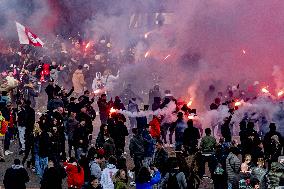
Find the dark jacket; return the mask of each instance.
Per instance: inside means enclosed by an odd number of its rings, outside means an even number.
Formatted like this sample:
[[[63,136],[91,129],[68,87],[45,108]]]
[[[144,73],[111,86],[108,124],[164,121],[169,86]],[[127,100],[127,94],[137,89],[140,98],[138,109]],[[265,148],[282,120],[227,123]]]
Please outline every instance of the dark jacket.
[[[68,140],[72,141],[73,140],[73,136],[76,128],[78,127],[79,123],[77,120],[70,117],[67,121],[66,127],[66,131],[68,138]]]
[[[26,189],[25,183],[29,182],[29,177],[27,172],[23,167],[22,165],[12,165],[12,167],[7,169],[5,174],[4,177],[3,184],[4,182],[5,189]]]
[[[38,93],[37,92],[36,93],[34,89],[29,87],[25,87],[24,92],[24,99],[26,100],[30,100],[31,102],[31,106],[34,107],[35,107],[36,103],[35,97],[38,97]]]
[[[79,126],[79,127],[75,129],[73,137],[74,141],[74,145],[79,148],[86,148],[88,145],[88,133],[85,126]],[[84,141],[82,142],[84,143],[80,143],[80,140]]]
[[[198,129],[194,127],[190,126],[186,128],[184,132],[183,139],[183,145],[193,147],[197,147],[198,143],[198,139],[200,139],[200,134]]]
[[[49,101],[54,98],[54,94],[58,94],[59,93],[61,89],[58,85],[52,86],[53,85],[48,85],[45,90],[46,93],[48,97],[48,101]]]
[[[25,106],[25,120],[26,132],[32,132],[34,127],[35,121],[35,110],[32,108],[28,106]]]
[[[168,172],[162,180],[162,184],[163,188],[167,188],[165,187],[170,177],[170,175],[173,176],[175,175],[177,180],[178,186],[176,186],[176,189],[186,189],[187,187],[187,181],[184,173],[178,170],[179,169],[176,169],[172,170],[169,174]]]
[[[90,116],[86,113],[81,112],[77,115],[77,119],[79,122],[84,121],[85,121],[85,126],[88,133],[88,134],[92,134],[93,130],[92,120],[91,116]]]
[[[162,174],[165,174],[166,168],[166,163],[168,159],[168,155],[167,151],[163,148],[161,149],[156,151],[154,157],[154,165],[159,169]]]
[[[64,103],[63,103],[62,99],[58,98],[54,98],[50,100],[47,105],[47,109],[50,111],[52,111],[58,108],[59,107],[64,107]]]
[[[134,138],[131,138],[129,146],[130,153],[131,157],[135,157],[144,158],[144,140],[141,135],[136,135],[134,136],[132,137]]]
[[[39,137],[39,148],[38,155],[41,157],[48,157],[50,154],[50,139],[49,134],[45,131],[43,131]]]
[[[67,175],[63,167],[55,168],[56,167],[52,167],[50,168],[46,168],[44,172],[43,177],[41,181],[41,188],[39,189],[62,189],[62,179],[64,179]]]
[[[119,121],[119,122],[115,125],[113,133],[114,131],[115,135],[113,137],[113,139],[117,148],[118,147],[124,148],[125,144],[125,137],[129,135],[127,128],[124,124],[123,122]]]
[[[153,138],[151,136],[149,132],[144,130],[143,134],[142,134],[144,141],[144,156],[147,157],[152,157],[154,155],[155,147],[155,142]]]

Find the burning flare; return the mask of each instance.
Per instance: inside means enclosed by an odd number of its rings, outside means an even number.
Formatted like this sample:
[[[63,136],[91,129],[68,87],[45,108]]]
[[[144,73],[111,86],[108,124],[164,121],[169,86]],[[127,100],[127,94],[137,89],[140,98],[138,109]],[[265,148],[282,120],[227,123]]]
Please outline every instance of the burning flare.
[[[110,113],[111,114],[116,112],[116,110],[112,107],[111,106]]]
[[[263,87],[261,90],[262,92],[268,94],[269,92],[267,88],[268,87]]]
[[[245,54],[246,54],[246,52],[243,48],[242,53]]]
[[[101,89],[98,89],[96,90],[92,93],[97,94],[101,92]]]
[[[188,119],[189,119],[193,120],[194,119],[194,115],[190,115],[192,114],[188,115]]]
[[[91,43],[89,42],[88,42],[85,47],[85,51],[86,50],[90,47]]]
[[[238,106],[242,105],[242,102],[240,101],[236,101],[238,102],[234,102],[236,103],[233,105]]]
[[[144,34],[144,38],[147,39],[150,33],[151,35],[152,31],[150,31]]]
[[[284,92],[283,90],[282,90],[278,92],[277,95],[279,97],[283,96]]]
[[[192,105],[193,101],[191,98],[187,104],[187,107],[190,107]]]

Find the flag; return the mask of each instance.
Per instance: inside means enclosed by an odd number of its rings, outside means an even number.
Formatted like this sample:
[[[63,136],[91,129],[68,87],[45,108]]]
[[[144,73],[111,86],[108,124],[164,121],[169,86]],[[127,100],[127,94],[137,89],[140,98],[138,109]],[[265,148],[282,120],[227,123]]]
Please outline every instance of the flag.
[[[36,35],[32,33],[29,29],[17,22],[16,21],[16,25],[19,39],[20,44],[29,44],[35,46],[43,47],[43,43],[44,44]]]

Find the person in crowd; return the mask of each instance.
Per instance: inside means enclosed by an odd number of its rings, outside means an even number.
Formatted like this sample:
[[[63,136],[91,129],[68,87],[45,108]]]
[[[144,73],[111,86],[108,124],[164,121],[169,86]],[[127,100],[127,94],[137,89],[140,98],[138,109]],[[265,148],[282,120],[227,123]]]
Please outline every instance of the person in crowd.
[[[268,188],[275,189],[280,186],[284,186],[282,182],[281,184],[281,180],[283,180],[284,176],[284,168],[283,163],[277,162],[272,162],[271,164],[271,168],[268,173],[267,175],[268,183]]]
[[[156,102],[157,103],[158,101],[157,99],[160,99],[161,102],[161,98],[162,98],[159,85],[155,85],[153,89],[150,89],[149,94],[149,102],[148,102],[150,106],[151,104],[152,108],[153,111],[157,109],[155,107],[154,110],[152,105]],[[156,98],[156,101],[155,100]]]
[[[129,188],[128,177],[127,172],[123,169],[120,169],[120,171],[119,169],[115,175],[114,181],[115,179],[114,189],[127,189]]]
[[[187,188],[187,181],[185,175],[182,171],[180,171],[177,159],[173,159],[175,160],[171,162],[171,170],[167,173],[166,174],[164,178],[163,178],[161,182],[162,187],[166,188],[170,188],[185,189]]]
[[[112,179],[115,175],[118,170],[116,167],[117,160],[116,159],[114,156],[112,156],[108,159],[108,163],[106,167],[102,172],[101,178],[101,182],[103,189],[114,189],[114,184]]]
[[[71,111],[70,116],[67,121],[66,126],[66,132],[68,139],[68,153],[70,158],[72,154],[72,148],[74,148],[75,147],[74,142],[74,133],[76,129],[77,129],[79,125],[79,121],[77,121],[76,116],[77,116],[76,111]]]
[[[242,163],[241,165],[241,169],[239,175],[238,174],[238,179],[239,189],[245,189],[253,187],[251,185],[251,181],[253,178],[250,171],[249,172],[249,167],[246,163]]]
[[[153,119],[149,122],[150,132],[151,137],[156,140],[160,139],[161,135],[161,131],[160,118],[159,116],[153,116]]]
[[[265,164],[263,163],[265,163],[263,158],[258,158],[257,165],[257,166],[252,169],[252,176],[258,180],[259,181],[258,185],[259,183],[259,188],[262,189],[268,188],[267,187],[267,176],[266,178],[267,173],[267,169],[265,169]]]
[[[36,104],[35,96],[36,97],[40,96],[39,95],[39,93],[35,91],[34,86],[30,81],[29,84],[25,85],[24,88],[24,93],[23,95],[25,100],[30,100],[31,102],[31,107],[35,108]]]
[[[124,125],[124,120],[119,116],[118,116],[114,119],[116,119],[116,123],[113,129],[113,133],[116,133],[113,136],[113,138],[115,145],[116,150],[120,150],[124,152],[125,144],[125,138],[129,135],[128,130],[125,124]]]
[[[156,150],[154,156],[153,164],[159,169],[160,173],[164,176],[166,172],[166,168],[165,165],[168,159],[168,154],[166,150],[164,149],[163,142],[161,140],[157,140],[156,143]]]
[[[149,126],[147,127],[146,127],[142,134],[142,136],[144,140],[144,155],[143,166],[149,167],[152,162],[152,158],[154,154],[155,146],[155,142],[153,138],[151,137],[150,132]]]
[[[99,110],[101,124],[107,124],[107,120],[109,116],[109,108],[108,106],[106,94],[102,94],[100,98],[99,98],[97,102]]]
[[[25,132],[25,155],[23,159],[22,164],[24,165],[28,157],[30,152],[31,152],[32,156],[31,160],[32,158],[33,160],[33,155],[34,139],[33,132],[35,121],[35,110],[31,107],[31,103],[28,99],[26,102],[25,100],[25,105],[24,110],[25,108],[25,123],[24,123],[26,127]]]
[[[116,96],[114,101],[113,108],[119,110],[125,110],[124,104],[122,103],[119,97],[120,96]]]
[[[21,161],[18,159],[16,159],[15,158],[14,163],[11,167],[7,169],[5,173],[3,182],[5,189],[26,189],[26,183],[29,182],[29,177],[28,173],[25,168],[21,165]]]
[[[134,135],[133,136],[130,140],[129,149],[131,158],[133,158],[135,168],[135,172],[137,176],[138,172],[142,166],[142,162],[144,159],[144,153],[145,155],[144,148],[144,141],[143,137],[139,134],[138,135],[138,130],[137,128],[133,128],[132,131]]]
[[[45,89],[45,91],[48,97],[48,102],[54,98],[54,95],[58,94],[60,92],[61,88],[57,85],[55,84],[53,79],[49,79],[48,85]]]
[[[226,159],[226,171],[228,178],[228,187],[233,188],[231,189],[236,189],[238,188],[238,184],[237,180],[240,168],[241,162],[238,157],[239,153],[239,149],[238,149],[235,147],[231,147],[230,150],[230,152],[227,158]]]
[[[76,95],[77,96],[78,96],[82,94],[86,85],[85,78],[83,72],[83,66],[81,65],[80,64],[73,74],[72,78],[72,82],[74,87],[74,91]]]
[[[60,166],[57,166],[55,165],[53,160],[51,159],[49,159],[48,166],[45,170],[42,178],[40,184],[41,182],[41,186],[40,189],[62,189],[62,180],[67,176],[66,172],[64,168]]]
[[[83,152],[85,153],[87,152],[88,144],[88,133],[87,129],[85,125],[85,121],[81,121],[78,126],[74,131],[73,140],[74,138],[74,144],[75,156],[77,160]]]
[[[133,98],[129,100],[128,107],[128,111],[132,112],[130,113],[138,112],[139,110],[138,106],[136,102],[136,98]],[[137,121],[135,117],[129,117],[130,125],[130,129],[138,127],[137,126]]]
[[[82,187],[84,184],[84,172],[83,168],[79,165],[74,157],[71,157],[68,162],[64,162],[65,169],[67,174],[67,179],[68,189],[73,189],[82,188]]]
[[[137,176],[135,180],[136,188],[137,189],[151,189],[154,185],[159,183],[161,180],[161,175],[159,171],[156,167],[150,168],[145,167],[141,167]]]
[[[254,123],[252,122],[248,122],[246,132],[245,139],[245,143],[244,148],[242,154],[242,155],[246,154],[250,154],[253,150],[254,149],[258,146],[260,140],[257,131],[254,130]]]
[[[105,159],[103,155],[97,154],[96,153],[95,157],[92,158],[89,164],[90,172],[90,174],[94,176],[99,180],[101,180],[101,173],[102,175],[101,165]]]
[[[191,120],[188,120],[187,125],[188,127],[185,129],[183,137],[183,145],[185,149],[189,154],[193,154],[197,151],[198,143],[198,139],[200,139],[200,135],[199,130],[195,127],[193,125],[193,120],[189,119]]]
[[[210,128],[206,128],[205,131],[206,136],[204,136],[201,140],[200,147],[202,154],[202,173],[205,174],[205,163],[208,162],[209,168],[211,175],[213,175],[214,170],[213,159],[213,155],[217,146],[217,144],[216,139],[212,136],[211,135],[211,130]]]
[[[103,189],[100,183],[99,179],[94,176],[91,176],[90,180],[85,186],[84,185],[82,189]]]
[[[184,119],[184,116],[182,112],[178,112],[177,117],[176,123],[172,124],[172,128],[170,128],[170,130],[174,130],[175,134],[175,149],[178,151],[180,151],[183,144],[183,139],[184,131],[186,128],[186,123]]]

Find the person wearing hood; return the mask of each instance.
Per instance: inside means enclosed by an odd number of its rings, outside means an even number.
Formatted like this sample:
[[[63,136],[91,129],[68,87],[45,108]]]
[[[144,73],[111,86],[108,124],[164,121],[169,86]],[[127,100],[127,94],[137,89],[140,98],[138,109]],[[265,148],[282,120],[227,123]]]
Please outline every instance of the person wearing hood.
[[[277,162],[272,162],[270,171],[269,171],[267,175],[268,181],[268,188],[272,189],[276,189],[280,186],[283,186],[283,183],[280,182],[284,179],[284,167],[283,163]]]
[[[54,161],[50,159],[48,163],[48,167],[45,169],[42,180],[41,181],[41,185],[40,189],[62,189],[62,181],[67,175],[65,170],[63,167],[59,166],[58,167],[54,165]]]
[[[128,186],[128,177],[126,171],[127,170],[121,169],[118,171],[117,172],[114,179],[115,183],[115,188],[113,189],[126,189],[130,188]]]
[[[20,166],[21,162],[19,159],[15,159],[13,164],[12,167],[8,168],[5,173],[3,183],[5,187],[5,189],[26,189],[26,183],[29,182],[29,176],[27,172],[23,166],[21,164]]]
[[[128,109],[128,111],[132,112],[130,113],[138,112],[139,110],[138,106],[136,102],[136,98],[133,98],[129,100]],[[137,126],[137,122],[136,117],[129,117],[130,125],[130,129],[138,127]]]
[[[114,184],[112,178],[117,172],[118,170],[116,167],[116,158],[112,156],[111,156],[108,161],[107,167],[102,171],[101,180],[101,184],[103,187],[103,189],[114,189]]]
[[[166,188],[186,189],[187,187],[187,181],[185,175],[179,168],[177,159],[173,159],[173,161],[171,163],[171,171],[167,173],[166,174],[164,178],[162,180],[161,184],[163,188],[166,186],[167,186]]]
[[[81,65],[79,65],[77,70],[75,70],[75,72],[73,74],[72,78],[72,82],[74,87],[74,91],[77,95],[78,96],[82,94],[84,90],[86,84],[85,79],[83,72],[83,66]]]

